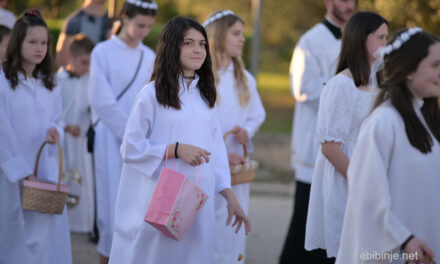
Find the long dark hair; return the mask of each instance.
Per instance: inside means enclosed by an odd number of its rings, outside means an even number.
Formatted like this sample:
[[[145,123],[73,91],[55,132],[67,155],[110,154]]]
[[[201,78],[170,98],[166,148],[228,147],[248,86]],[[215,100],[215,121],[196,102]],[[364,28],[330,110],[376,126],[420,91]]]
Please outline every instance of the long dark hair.
[[[206,58],[200,69],[195,71],[199,77],[198,86],[201,96],[211,108],[215,105],[216,97],[216,92],[212,67],[211,59],[209,51],[209,45],[207,35],[205,29],[196,21],[192,19],[183,17],[175,17],[167,22],[161,33],[157,48],[157,56],[155,60],[153,74],[150,80],[155,81],[156,93],[156,97],[159,104],[177,109],[181,108],[181,102],[178,95],[179,91],[178,75],[183,73],[180,63],[180,51],[186,31],[192,28],[200,32],[204,37],[206,41]]]
[[[347,68],[349,69],[353,76],[354,82],[356,86],[367,85],[369,80],[370,72],[369,56],[366,47],[366,43],[368,35],[376,31],[381,25],[386,24],[388,25],[388,21],[378,14],[372,12],[362,11],[354,14],[349,20],[344,28],[342,39],[342,46],[336,73],[340,72]]]
[[[428,56],[430,46],[440,42],[439,38],[426,32],[422,31],[412,36],[398,49],[393,51],[384,57],[384,68],[381,73],[380,83],[379,86],[381,90],[377,98],[373,109],[386,100],[390,100],[392,105],[396,108],[404,122],[406,133],[411,145],[418,149],[423,153],[431,152],[431,148],[433,144],[433,139],[414,111],[412,101],[414,97],[408,87],[406,81],[406,77],[410,74],[416,71],[421,61]],[[440,110],[437,98],[425,98],[421,111],[430,131],[439,142],[440,140]],[[391,43],[401,34],[406,30],[397,31],[389,42]]]
[[[140,6],[138,6],[128,2],[125,2],[121,10],[119,17],[121,18],[125,16],[129,18],[130,19],[134,18],[136,15],[153,16],[153,18],[156,14],[157,10],[155,9],[144,8]],[[123,23],[121,19],[120,21],[120,26],[115,30],[115,34],[118,35],[123,27]],[[153,1],[151,1],[145,0],[141,2],[150,3]]]
[[[6,58],[3,64],[3,70],[7,79],[10,81],[13,90],[18,84],[18,72],[22,72],[25,76],[25,72],[22,66],[22,57],[21,50],[23,42],[30,27],[40,26],[45,27],[48,35],[47,51],[45,56],[41,63],[37,64],[32,74],[33,78],[39,78],[43,81],[44,85],[47,89],[52,90],[54,86],[54,64],[52,52],[52,39],[47,29],[47,26],[40,13],[35,9],[30,9],[25,12],[23,16],[16,21],[12,30],[6,54]]]

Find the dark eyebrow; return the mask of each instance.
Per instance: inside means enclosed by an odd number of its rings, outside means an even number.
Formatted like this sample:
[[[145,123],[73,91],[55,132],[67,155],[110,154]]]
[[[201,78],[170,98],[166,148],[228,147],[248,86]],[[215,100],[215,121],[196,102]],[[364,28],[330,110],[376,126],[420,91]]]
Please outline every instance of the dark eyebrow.
[[[197,40],[195,40],[191,38],[186,37],[185,39],[184,37],[184,41],[189,41],[187,40],[195,42]],[[205,41],[207,40],[204,39],[200,40],[200,42],[207,42]]]

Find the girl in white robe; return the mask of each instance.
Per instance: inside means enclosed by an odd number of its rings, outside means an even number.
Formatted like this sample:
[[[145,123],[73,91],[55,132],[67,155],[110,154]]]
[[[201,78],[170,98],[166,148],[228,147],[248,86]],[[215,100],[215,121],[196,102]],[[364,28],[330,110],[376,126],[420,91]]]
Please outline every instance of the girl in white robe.
[[[213,68],[218,95],[217,100],[217,105],[222,133],[234,130],[233,134],[226,138],[225,142],[230,166],[245,163],[243,145],[247,145],[249,154],[253,150],[250,140],[255,134],[265,118],[265,111],[257,91],[256,82],[250,73],[244,69],[244,64],[241,57],[244,40],[244,21],[230,10],[214,12],[204,25],[207,31],[213,60]],[[235,235],[234,229],[225,225],[227,217],[226,202],[221,195],[217,194],[215,198],[216,216],[216,234],[215,257],[213,263],[234,263],[238,261],[245,262],[246,237],[244,229]],[[232,186],[232,190],[246,214],[248,210],[250,190],[250,183],[245,183]],[[218,15],[217,19],[212,19]]]
[[[321,144],[314,170],[306,226],[305,249],[310,250],[319,248],[325,249],[329,258],[335,258],[338,251],[344,216],[347,192],[346,170],[356,142],[361,123],[370,111],[374,102],[374,91],[368,90],[370,67],[374,60],[374,52],[380,47],[385,45],[388,32],[387,21],[379,15],[371,12],[358,12],[351,17],[344,29],[342,40],[342,47],[337,70],[337,75],[330,79],[321,93],[318,117],[317,137]]]
[[[60,90],[53,81],[52,67],[52,59],[47,27],[37,10],[28,10],[23,17],[19,18],[15,24],[11,34],[10,43],[0,76],[0,209],[0,263],[10,263],[19,264],[40,263],[55,264],[64,263],[68,264],[72,262],[69,230],[66,209],[59,215],[39,213],[22,209],[21,200],[24,179],[35,180],[33,172],[38,151],[45,140],[54,144],[56,140],[62,140],[63,130],[59,124],[61,113],[61,101]],[[57,183],[58,179],[57,151],[54,145],[50,143],[42,152],[37,173],[39,181]]]
[[[438,191],[440,187],[440,110],[438,101],[440,78],[440,39],[416,27],[397,33],[388,46],[384,47],[380,52],[383,57],[384,67],[379,87],[381,88],[373,111],[363,123],[348,171],[348,181],[349,191],[340,250],[337,259],[337,263],[405,263],[408,259],[412,263],[430,263],[432,259],[438,263],[440,259],[440,208],[438,202],[440,198]]]
[[[215,230],[215,209],[214,202],[215,194],[220,192],[228,202],[228,225],[235,214],[234,224],[238,229],[245,223],[246,233],[250,232],[250,223],[237,201],[230,187],[230,176],[227,156],[215,105],[216,94],[206,33],[203,27],[191,18],[177,17],[167,22],[161,34],[157,50],[157,56],[151,83],[144,87],[138,96],[129,118],[121,148],[121,152],[124,162],[116,205],[114,239],[111,252],[110,263],[119,263],[136,264],[141,263],[194,264],[211,263],[214,258]],[[172,169],[184,174],[192,181],[196,181],[198,166],[205,162],[201,171],[201,187],[208,196],[206,203],[199,212],[197,218],[181,241],[168,238],[150,224],[143,221],[157,183],[160,172],[165,163],[165,151],[169,146],[168,158],[175,158],[169,163]]]
[[[92,109],[92,120],[95,125],[94,160],[96,183],[97,217],[97,223],[99,232],[98,251],[101,256],[101,263],[106,263],[110,254],[112,239],[115,203],[122,167],[122,160],[119,151],[128,117],[136,96],[142,87],[149,81],[152,72],[155,53],[141,42],[148,35],[154,22],[157,6],[142,7],[143,0],[132,2],[126,2],[121,10],[122,26],[119,32],[110,39],[97,45],[92,53],[91,60],[89,90],[90,88],[90,101]],[[116,99],[131,81],[131,85],[119,100]]]

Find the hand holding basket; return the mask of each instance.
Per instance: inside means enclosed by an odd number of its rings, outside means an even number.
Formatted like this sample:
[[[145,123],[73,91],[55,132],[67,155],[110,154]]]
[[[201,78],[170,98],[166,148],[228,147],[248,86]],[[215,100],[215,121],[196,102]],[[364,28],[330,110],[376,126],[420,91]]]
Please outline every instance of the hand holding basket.
[[[248,157],[248,153],[247,148],[245,144],[243,144],[244,155],[244,159],[247,160],[245,164],[236,165],[234,166],[230,166],[231,180],[231,185],[233,185],[250,182],[254,180],[256,172],[257,171],[259,166],[258,162],[249,159]],[[227,137],[230,134],[234,133],[234,129],[230,131],[226,132],[223,137],[225,141]]]
[[[59,155],[59,167],[58,184],[37,181],[25,180],[23,182],[22,205],[23,209],[30,210],[42,213],[53,214],[62,214],[65,206],[68,193],[69,193],[70,187],[65,185],[61,185],[62,171],[62,151],[58,139],[56,143]],[[41,146],[37,155],[34,171],[34,175],[37,177],[39,161],[43,148],[49,142],[45,141]]]

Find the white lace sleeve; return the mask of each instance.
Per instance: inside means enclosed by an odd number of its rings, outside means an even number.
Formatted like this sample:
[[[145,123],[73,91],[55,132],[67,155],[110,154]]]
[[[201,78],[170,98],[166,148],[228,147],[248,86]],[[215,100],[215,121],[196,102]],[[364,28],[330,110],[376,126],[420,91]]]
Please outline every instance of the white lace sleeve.
[[[324,88],[320,98],[318,117],[317,136],[320,143],[327,142],[336,142],[343,143],[350,132],[352,124],[354,102],[353,95],[354,83],[347,77],[340,74],[333,77]]]

